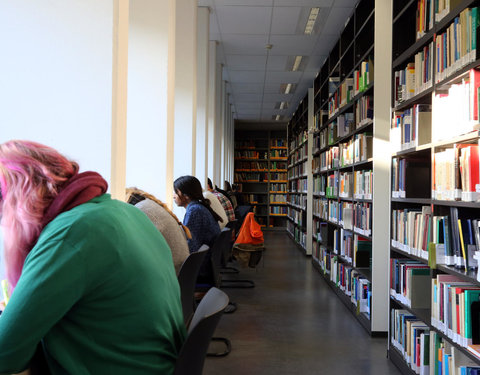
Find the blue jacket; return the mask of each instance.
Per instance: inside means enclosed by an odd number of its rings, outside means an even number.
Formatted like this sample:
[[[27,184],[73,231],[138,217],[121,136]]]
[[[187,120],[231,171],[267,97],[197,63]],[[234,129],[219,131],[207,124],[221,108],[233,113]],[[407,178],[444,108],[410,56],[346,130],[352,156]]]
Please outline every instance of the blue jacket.
[[[190,253],[195,252],[204,244],[212,247],[215,239],[220,232],[219,224],[215,221],[214,217],[206,207],[197,201],[191,201],[186,208],[186,212],[183,223],[190,231],[193,239],[188,240],[189,249]]]

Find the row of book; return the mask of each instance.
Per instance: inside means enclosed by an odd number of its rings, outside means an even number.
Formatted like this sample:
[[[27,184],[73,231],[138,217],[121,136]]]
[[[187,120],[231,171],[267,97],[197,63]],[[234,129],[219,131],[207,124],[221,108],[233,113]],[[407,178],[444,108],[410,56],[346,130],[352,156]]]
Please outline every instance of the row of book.
[[[460,267],[467,269],[473,269],[478,268],[478,262],[476,256],[477,252],[480,248],[480,220],[473,217],[459,217],[458,207],[449,207],[449,215],[432,215],[431,206],[424,206],[420,208],[408,208],[392,211],[392,245],[397,248],[426,260],[433,254],[437,264]]]
[[[403,309],[391,309],[391,334],[390,339],[391,345],[399,351],[408,365],[416,374],[423,375],[451,374],[468,375],[476,375],[480,373],[480,367],[477,362],[473,361],[458,349],[442,337],[439,333],[432,329],[415,315],[408,311]]]
[[[306,160],[307,158],[308,152],[307,145],[306,142],[303,146],[295,150],[292,154],[290,160],[291,165],[300,161]],[[283,151],[285,150],[281,150],[279,151]]]
[[[289,169],[287,175],[288,173],[288,179],[296,178],[301,177],[305,177],[307,176],[306,171],[307,173],[306,163],[302,163],[294,166]]]
[[[290,142],[289,147],[290,152],[295,149],[299,146],[304,144],[307,140],[308,138],[308,134],[306,130],[300,132],[297,135],[292,137],[292,141]]]
[[[314,158],[312,162],[312,170],[315,172],[327,171],[327,170],[339,167],[339,154],[340,150],[338,146],[333,146],[326,151],[320,154],[318,158]]]
[[[329,129],[325,128],[321,130],[314,136],[313,143],[313,152],[316,152],[327,147],[328,141],[328,130]]]
[[[297,226],[290,221],[288,221],[287,224],[287,230],[297,243],[301,245],[304,248],[306,248],[306,233],[304,232]]]
[[[270,173],[270,180],[275,181],[286,181],[287,179],[287,173],[271,172]]]
[[[322,199],[314,198],[313,201],[313,215],[328,221],[328,202],[326,199]]]
[[[425,264],[415,260],[407,258],[395,258],[390,260],[390,295],[407,307],[421,309],[430,307],[430,290],[429,286],[430,280],[430,268]]]
[[[273,192],[286,192],[287,190],[287,184],[285,183],[270,183],[270,191]]]
[[[373,120],[373,96],[362,96],[357,102],[355,106],[355,124],[356,128],[365,124],[368,122]]]
[[[335,253],[339,255],[351,265],[357,268],[367,268],[371,269],[372,247],[372,243],[370,240],[346,230],[342,229],[335,229],[333,237],[333,248]]]
[[[353,72],[353,76],[347,78],[340,84],[338,88],[328,100],[328,115],[330,119],[338,113],[339,109],[352,102],[353,98],[360,93],[366,90],[373,81],[374,75],[374,69],[373,58],[369,57],[367,61],[362,61],[358,69]]]
[[[478,144],[454,144],[454,145],[434,154],[434,175],[432,191],[433,199],[444,200],[476,201],[480,198],[480,194],[477,193],[477,188],[480,182],[479,177],[479,157]]]
[[[313,193],[316,195],[320,195],[325,196],[326,186],[326,180],[327,180],[325,175],[315,175],[313,178]]]
[[[331,217],[330,221],[337,223],[347,230],[353,231],[364,236],[370,236],[372,227],[372,207],[370,203],[363,202],[359,203],[341,202],[339,205],[332,204],[333,208],[338,211],[338,218]],[[332,213],[332,217],[333,215],[335,212]]]
[[[479,24],[478,7],[465,9],[460,13],[443,33],[436,35],[435,45],[436,51],[435,77],[436,82],[442,81],[463,67],[473,62],[477,59],[476,51],[477,43],[477,29]]]
[[[243,172],[241,173],[235,172],[234,174],[234,178],[235,182],[264,182],[268,181],[268,173],[254,173],[250,172],[250,173]]]
[[[270,214],[279,215],[287,215],[288,211],[287,212],[287,207],[281,206],[270,206]]]
[[[270,147],[285,147],[287,146],[287,142],[286,139],[280,138],[278,139],[271,139],[270,142]]]
[[[306,212],[297,208],[290,206],[287,207],[287,212],[288,216],[292,219],[292,221],[301,227],[304,227],[306,224]]]
[[[307,197],[304,195],[293,194],[288,196],[288,203],[289,203],[294,206],[301,208],[306,208],[307,201]]]
[[[353,129],[354,127],[354,116],[353,112],[348,112],[338,116],[335,121],[337,126],[337,137],[339,138],[347,136]]]
[[[308,188],[308,185],[307,178],[302,178],[304,179],[301,179],[289,181],[289,191],[291,192],[295,192],[306,193]]]
[[[257,217],[257,215],[262,216],[266,216],[267,214],[267,208],[266,206],[262,206],[254,205],[252,211]]]
[[[267,171],[268,169],[268,163],[266,162],[253,162],[237,161],[235,164],[235,169],[238,170],[248,170]]]
[[[270,158],[273,159],[286,158],[288,157],[286,149],[279,149],[277,150],[270,150]]]
[[[392,119],[391,138],[391,142],[394,146],[393,152],[414,148],[431,142],[432,114],[432,106],[427,104],[416,104],[412,107],[401,111],[395,111]]]
[[[424,36],[427,32],[433,28],[434,20],[434,6],[435,0],[418,0],[417,6],[416,19],[416,38],[417,40]]]
[[[431,177],[430,163],[431,163],[429,154],[428,157],[411,156],[401,157],[392,157],[392,198],[430,198],[431,192],[431,185],[430,181]]]
[[[287,169],[287,163],[285,162],[272,161],[270,164],[270,169],[273,170],[283,170]]]
[[[269,194],[270,203],[286,203],[287,201],[286,195],[284,194]]]
[[[432,107],[432,142],[447,140],[453,137],[471,132],[478,121],[478,93],[480,85],[480,71],[472,68],[459,83],[451,84],[448,90],[436,92],[433,98]],[[455,126],[450,125],[455,124]]]
[[[234,154],[235,159],[263,159],[267,160],[268,158],[268,152],[251,151],[243,150],[241,151],[235,151]]]
[[[336,171],[331,174],[327,176],[325,195],[328,198],[338,198],[339,188],[339,173],[340,172]]]

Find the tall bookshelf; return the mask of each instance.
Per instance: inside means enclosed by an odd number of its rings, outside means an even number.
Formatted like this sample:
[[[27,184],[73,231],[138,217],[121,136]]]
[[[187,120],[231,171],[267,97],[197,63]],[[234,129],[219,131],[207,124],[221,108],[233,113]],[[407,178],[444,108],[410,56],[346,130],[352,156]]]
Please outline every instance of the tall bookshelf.
[[[480,205],[478,190],[478,116],[476,105],[480,83],[480,56],[475,47],[475,41],[478,37],[478,1],[464,0],[445,2],[450,8],[437,9],[438,3],[423,0],[406,1],[394,0],[392,16],[392,107],[391,142],[393,150],[391,161],[391,232],[390,255],[391,259],[389,357],[404,374],[415,374],[429,366],[429,373],[438,373],[438,366],[449,366],[450,373],[459,373],[461,367],[480,367],[480,358],[467,349],[469,343],[480,344],[480,337],[470,337],[480,322],[480,317],[471,315],[470,297],[480,295],[480,284],[475,268],[477,260],[467,255],[474,255],[480,244],[480,237],[475,236]],[[453,290],[454,296],[453,304],[437,293],[441,290]],[[407,349],[402,340],[404,334],[413,338],[413,344]],[[408,277],[409,284],[402,290],[398,285]],[[418,347],[420,366],[415,361]]]
[[[287,201],[286,197],[287,187],[287,152],[286,131],[282,130],[235,130],[235,167],[234,180],[239,186],[246,203],[252,205],[256,219],[262,227],[270,229],[282,229],[286,228],[287,208]]]
[[[307,180],[308,176],[307,171],[308,147],[308,95],[300,103],[298,108],[288,124],[288,144],[289,148],[288,157],[288,215],[287,230],[290,235],[306,255],[308,253],[306,241],[307,227]]]
[[[289,125],[289,135],[290,157],[305,147],[308,156],[293,157],[289,165],[293,170],[293,178],[305,182],[290,185],[290,194],[302,197],[304,201],[296,199],[310,215],[302,216],[300,225],[295,221],[299,216],[300,207],[290,207],[296,216],[291,219],[293,228],[301,232],[302,246],[312,257],[312,263],[364,328],[372,335],[384,335],[388,329],[387,285],[388,275],[388,221],[384,219],[388,213],[388,190],[372,186],[388,186],[389,178],[388,161],[383,142],[388,141],[389,123],[389,84],[374,86],[374,81],[389,82],[391,71],[381,67],[390,66],[390,56],[382,49],[374,49],[374,41],[382,35],[383,17],[389,19],[391,10],[386,1],[361,0],[357,5],[319,72],[308,95],[298,107]],[[302,167],[307,176],[301,175]],[[298,243],[297,232],[293,234]]]

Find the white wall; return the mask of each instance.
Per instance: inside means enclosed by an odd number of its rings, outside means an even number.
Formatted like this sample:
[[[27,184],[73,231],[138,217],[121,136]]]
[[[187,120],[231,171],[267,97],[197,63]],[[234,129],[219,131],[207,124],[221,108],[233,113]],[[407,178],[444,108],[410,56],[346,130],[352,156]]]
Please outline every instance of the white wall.
[[[49,1],[21,0],[12,1],[0,0],[0,143],[12,139],[28,139],[49,145],[79,162],[81,169],[98,171],[106,180],[110,181],[111,124],[112,102],[112,58],[113,2],[105,0],[53,0]]]

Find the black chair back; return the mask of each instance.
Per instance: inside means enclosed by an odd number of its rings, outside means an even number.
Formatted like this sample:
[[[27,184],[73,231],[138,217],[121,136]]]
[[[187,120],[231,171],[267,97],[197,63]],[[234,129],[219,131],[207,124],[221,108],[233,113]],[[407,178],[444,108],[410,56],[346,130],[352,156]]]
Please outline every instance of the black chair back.
[[[198,251],[190,254],[183,263],[179,271],[178,277],[181,293],[181,299],[184,318],[184,321],[187,326],[193,315],[195,304],[194,294],[197,277],[204,258],[210,248],[206,245],[203,245]]]
[[[224,253],[226,247],[229,246],[231,239],[231,230],[225,226],[217,237],[211,249],[211,259],[213,282],[214,286],[219,287],[221,282],[220,269],[222,265],[222,260]]]
[[[188,335],[180,351],[176,364],[174,375],[201,375],[202,373],[206,354],[213,334],[224,310],[228,304],[229,300],[227,295],[219,289],[212,287],[202,299],[195,312],[188,330]]]

